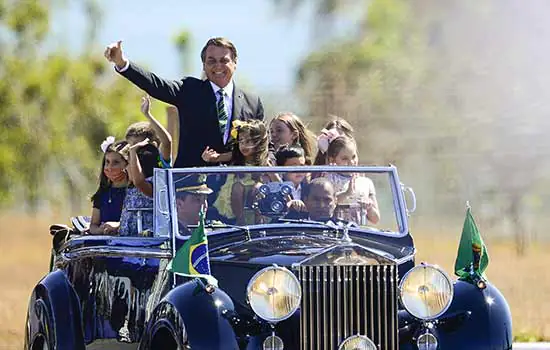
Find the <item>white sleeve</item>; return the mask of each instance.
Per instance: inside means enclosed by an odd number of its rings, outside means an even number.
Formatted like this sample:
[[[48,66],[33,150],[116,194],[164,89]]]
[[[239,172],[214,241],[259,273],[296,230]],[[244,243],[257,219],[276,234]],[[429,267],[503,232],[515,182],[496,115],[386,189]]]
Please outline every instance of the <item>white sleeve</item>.
[[[116,65],[114,66],[116,71],[120,73],[124,72],[125,71],[129,68],[130,63],[129,60],[127,60],[125,66],[123,68],[119,69]]]

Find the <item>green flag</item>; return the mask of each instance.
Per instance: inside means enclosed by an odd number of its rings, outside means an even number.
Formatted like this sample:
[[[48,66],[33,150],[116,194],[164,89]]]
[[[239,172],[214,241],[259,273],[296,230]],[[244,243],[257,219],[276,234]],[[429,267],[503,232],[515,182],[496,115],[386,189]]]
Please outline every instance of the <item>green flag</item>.
[[[483,274],[487,267],[489,262],[489,259],[486,247],[482,239],[471,212],[471,208],[469,206],[467,210],[455,264],[455,274],[462,280],[472,280],[475,278],[484,278]]]
[[[209,284],[217,285],[217,280],[211,275],[208,251],[208,245],[207,236],[205,230],[204,216],[204,211],[201,210],[199,224],[196,229],[192,232],[190,237],[178,250],[173,258],[168,265],[168,270],[180,275],[188,277],[198,277],[206,279]]]

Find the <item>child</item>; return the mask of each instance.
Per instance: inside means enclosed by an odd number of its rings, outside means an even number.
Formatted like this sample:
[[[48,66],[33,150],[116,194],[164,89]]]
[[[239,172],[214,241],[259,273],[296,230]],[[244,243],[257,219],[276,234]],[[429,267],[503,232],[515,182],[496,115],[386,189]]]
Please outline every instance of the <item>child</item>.
[[[231,165],[263,166],[267,166],[268,148],[268,134],[264,123],[258,120],[251,120],[246,122],[238,121],[233,121],[232,137],[236,138],[237,144],[233,149],[231,160]],[[250,204],[251,189],[255,188],[260,182],[262,176],[253,176],[249,174],[238,176],[230,173],[225,183],[221,188],[218,197],[213,206],[217,209],[219,214],[239,225],[249,221],[245,217],[244,207]]]
[[[134,236],[144,231],[153,229],[153,214],[151,209],[153,208],[153,188],[152,179],[154,168],[158,165],[159,151],[153,144],[149,143],[149,139],[146,139],[131,146],[129,150],[129,162],[127,170],[131,184],[128,188],[126,197],[124,203],[120,221],[120,236]],[[138,223],[138,216],[141,215],[141,230],[139,230]]]
[[[345,119],[334,116],[334,119],[328,122],[321,131],[321,134],[317,137],[317,141],[318,151],[314,163],[316,165],[324,165],[326,160],[326,153],[329,144],[331,140],[338,136],[346,136],[349,138],[354,139],[354,129]]]
[[[304,151],[306,164],[312,164],[313,156],[313,146],[315,138],[314,134],[306,127],[299,117],[292,113],[288,112],[277,114],[270,122],[270,134],[271,150],[273,154],[283,145],[299,145]]]
[[[301,166],[305,165],[305,159],[304,150],[299,146],[292,146],[284,145],[279,148],[275,155],[276,163],[277,166]],[[301,199],[302,184],[308,181],[306,173],[283,173],[283,180],[293,183],[293,190],[291,196],[291,200],[287,203],[288,207],[299,211],[305,207],[305,205]]]
[[[138,122],[130,125],[127,130],[125,138],[131,146],[148,138],[152,144],[159,148],[159,152],[158,167],[167,168],[171,168],[172,138],[170,134],[154,117],[150,112],[150,97],[147,95],[142,98],[141,110],[145,117],[148,118],[149,122]]]
[[[114,142],[114,137],[110,136],[102,144],[102,149],[104,153],[100,176],[99,187],[91,199],[93,206],[91,219],[89,233],[94,234],[113,234],[117,232],[119,228],[119,222],[128,183],[128,177],[125,170],[128,163],[128,149],[126,141],[122,141]]]
[[[353,174],[330,173],[326,176],[334,185],[337,196],[337,203],[341,210],[347,211],[344,215],[343,219],[360,223],[365,222],[361,218],[361,214],[366,214],[366,219],[374,224],[378,223],[380,218],[374,185],[372,181],[368,177],[360,176]],[[326,153],[326,163],[330,165],[343,166],[357,166],[357,148],[354,140],[346,136],[339,136],[331,140]]]

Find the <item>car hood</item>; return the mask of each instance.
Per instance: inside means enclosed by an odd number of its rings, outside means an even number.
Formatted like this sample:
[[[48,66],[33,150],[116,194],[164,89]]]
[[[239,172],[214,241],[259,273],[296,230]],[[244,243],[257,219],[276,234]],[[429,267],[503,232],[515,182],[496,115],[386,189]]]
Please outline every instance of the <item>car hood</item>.
[[[367,265],[390,264],[399,258],[391,253],[372,244],[352,238],[348,240],[317,235],[301,235],[289,236],[274,236],[255,238],[209,251],[211,261],[242,264],[265,265],[275,264],[285,266],[290,266],[294,264],[319,265]]]

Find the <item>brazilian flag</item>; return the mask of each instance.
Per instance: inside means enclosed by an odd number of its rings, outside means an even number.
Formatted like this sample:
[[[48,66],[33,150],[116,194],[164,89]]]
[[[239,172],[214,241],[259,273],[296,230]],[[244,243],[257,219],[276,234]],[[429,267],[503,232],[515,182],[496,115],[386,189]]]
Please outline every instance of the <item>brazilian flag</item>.
[[[471,208],[468,206],[462,232],[456,260],[455,263],[455,273],[461,280],[472,281],[480,278],[484,278],[484,272],[488,266],[489,260],[487,249],[482,239],[471,212]]]
[[[207,236],[205,232],[205,216],[204,211],[201,210],[199,224],[195,230],[191,233],[190,237],[179,249],[168,265],[168,270],[180,275],[188,277],[197,277],[206,279],[208,283],[217,285],[217,281],[211,274],[208,251],[208,245]]]

